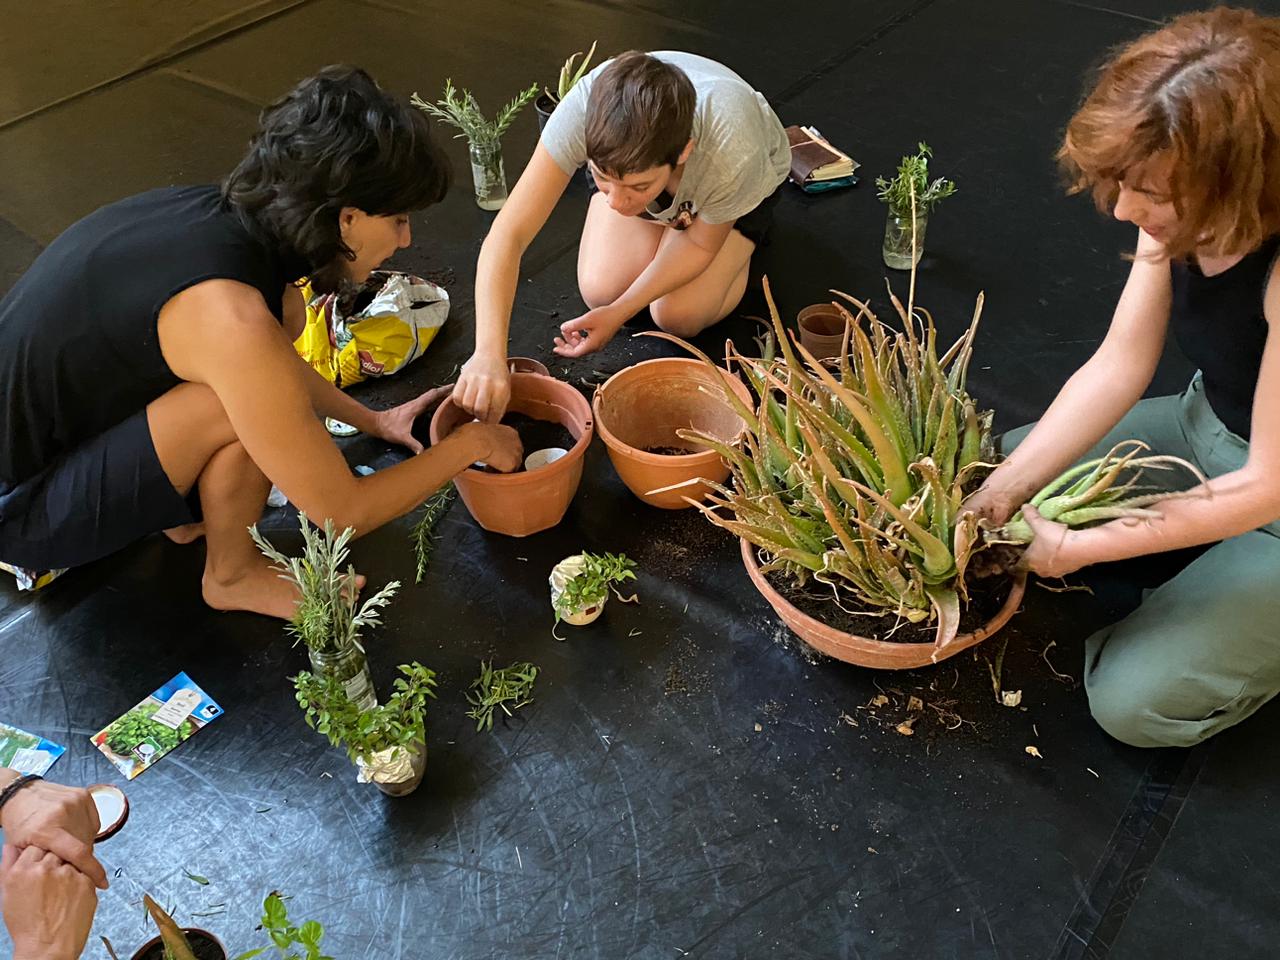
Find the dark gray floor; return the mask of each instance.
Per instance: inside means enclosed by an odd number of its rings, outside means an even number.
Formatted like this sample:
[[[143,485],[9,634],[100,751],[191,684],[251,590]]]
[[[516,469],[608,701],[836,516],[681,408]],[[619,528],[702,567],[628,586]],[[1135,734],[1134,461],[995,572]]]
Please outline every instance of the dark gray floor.
[[[130,786],[131,824],[99,851],[115,877],[94,929],[127,949],[145,939],[138,900],[144,890],[246,950],[264,893],[286,891],[296,916],[323,921],[336,958],[645,957],[1262,957],[1274,954],[1277,814],[1273,709],[1196,751],[1140,752],[1112,742],[1092,724],[1077,684],[1083,636],[1127,607],[1168,565],[1127,563],[1091,576],[1097,595],[1031,593],[1007,636],[1003,686],[1024,691],[1021,711],[994,703],[987,667],[1001,639],[934,670],[887,676],[805,657],[748,584],[733,545],[694,516],[649,510],[625,492],[597,444],[576,502],[560,528],[522,542],[485,534],[456,506],[427,583],[405,589],[370,645],[378,681],[414,657],[441,671],[441,695],[431,714],[429,782],[412,798],[393,802],[357,784],[344,759],[303,726],[285,678],[304,662],[272,622],[207,612],[199,600],[200,549],[154,539],[67,577],[35,599],[0,583],[0,718],[69,745],[52,776],[72,783],[117,779],[87,737],[180,669],[220,700],[228,715]],[[333,60],[359,62],[399,93],[436,91],[448,75],[493,106],[598,37],[602,50],[682,48],[726,60],[768,96],[786,122],[813,122],[865,164],[859,189],[825,197],[785,195],[773,243],[756,258],[789,315],[834,287],[885,303],[878,251],[884,216],[871,182],[923,138],[961,189],[934,217],[918,298],[951,336],[967,323],[979,289],[988,297],[972,385],[1007,427],[1034,417],[1100,340],[1125,274],[1127,232],[1061,192],[1051,155],[1093,61],[1185,4],[930,0],[807,4],[476,0],[465,5],[341,0],[60,3],[11,10],[0,44],[0,285],[7,286],[56,232],[102,203],[154,185],[215,180],[237,160],[261,105],[305,74]],[[459,185],[445,203],[414,218],[416,245],[397,264],[436,276],[452,271],[453,315],[443,335],[413,370],[361,394],[380,405],[442,380],[471,349],[473,262],[490,218],[471,202],[462,145],[450,143]],[[573,273],[585,191],[574,186],[529,254],[513,326],[514,352],[548,359],[553,323],[580,310]],[[599,625],[554,642],[544,580],[552,562],[580,548],[624,550],[641,563],[640,607],[613,606]],[[491,734],[475,734],[460,696],[482,657],[535,660],[544,670],[535,705]],[[412,576],[404,521],[360,541],[354,556],[373,584]],[[618,340],[602,355],[552,368],[573,381],[665,350],[659,343]],[[952,732],[930,713],[910,739],[893,732],[908,694],[953,707],[967,722]],[[507,169],[513,182],[537,137],[532,111],[507,136]],[[754,288],[738,315],[702,342],[748,337],[763,303]],[[352,463],[387,464],[400,455],[363,438],[345,445]],[[1186,380],[1187,364],[1171,354],[1152,389],[1168,393]],[[267,523],[291,546],[293,519],[277,513]],[[890,707],[862,709],[884,687]]]

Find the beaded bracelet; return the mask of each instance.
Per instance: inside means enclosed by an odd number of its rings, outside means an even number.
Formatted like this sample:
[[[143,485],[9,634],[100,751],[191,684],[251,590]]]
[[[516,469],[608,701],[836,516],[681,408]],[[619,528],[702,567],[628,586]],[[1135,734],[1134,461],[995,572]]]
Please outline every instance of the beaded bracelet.
[[[22,789],[32,783],[43,779],[40,775],[28,774],[20,777],[13,781],[0,792],[0,812],[7,802]]]

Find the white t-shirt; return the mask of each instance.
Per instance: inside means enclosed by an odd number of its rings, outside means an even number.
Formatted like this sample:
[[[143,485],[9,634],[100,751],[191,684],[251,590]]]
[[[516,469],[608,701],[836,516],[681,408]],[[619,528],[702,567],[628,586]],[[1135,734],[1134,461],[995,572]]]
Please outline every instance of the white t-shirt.
[[[697,97],[691,137],[694,143],[675,196],[667,207],[656,201],[650,204],[646,217],[682,228],[696,216],[708,224],[730,223],[752,210],[775,191],[790,172],[790,148],[785,129],[763,96],[729,68],[709,59],[685,52],[659,51],[649,55],[680,68],[691,81]],[[586,162],[585,125],[588,100],[593,83],[608,60],[583,77],[555,109],[544,128],[541,142],[562,170],[571,174]]]

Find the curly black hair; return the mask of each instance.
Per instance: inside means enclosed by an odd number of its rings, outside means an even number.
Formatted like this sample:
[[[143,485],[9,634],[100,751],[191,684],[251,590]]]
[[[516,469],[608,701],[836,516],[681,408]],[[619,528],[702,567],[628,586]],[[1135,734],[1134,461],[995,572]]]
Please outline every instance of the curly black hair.
[[[247,154],[222,184],[223,201],[255,235],[262,236],[285,260],[305,260],[313,288],[319,292],[343,291],[346,285],[343,261],[354,260],[354,253],[341,239],[338,216],[343,207],[354,207],[371,215],[383,216],[419,210],[442,200],[452,177],[448,159],[432,138],[428,116],[387,94],[363,68],[335,64],[300,82],[293,90],[261,111],[259,131],[252,138]]]

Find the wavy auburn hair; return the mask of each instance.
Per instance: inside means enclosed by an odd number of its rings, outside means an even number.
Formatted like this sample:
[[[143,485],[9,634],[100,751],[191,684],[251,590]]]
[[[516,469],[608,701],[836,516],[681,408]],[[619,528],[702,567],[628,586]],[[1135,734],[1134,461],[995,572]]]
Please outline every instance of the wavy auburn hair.
[[[340,234],[339,215],[343,207],[354,207],[370,215],[385,216],[419,210],[442,200],[451,180],[448,160],[433,140],[427,116],[384,91],[367,72],[354,66],[328,66],[261,111],[260,124],[246,155],[222,185],[223,202],[237,214],[246,227],[272,244],[283,257],[304,259],[317,292],[336,292],[346,288],[344,262],[355,258]]]
[[[1109,213],[1118,198],[1121,180],[1137,177],[1158,155],[1172,158],[1171,196],[1180,221],[1176,232],[1164,242],[1169,255],[1183,259],[1201,245],[1221,254],[1246,254],[1280,229],[1280,19],[1263,17],[1251,11],[1223,8],[1181,16],[1120,50],[1100,69],[1095,85],[1069,123],[1057,157],[1075,192],[1090,191],[1100,209]]]

